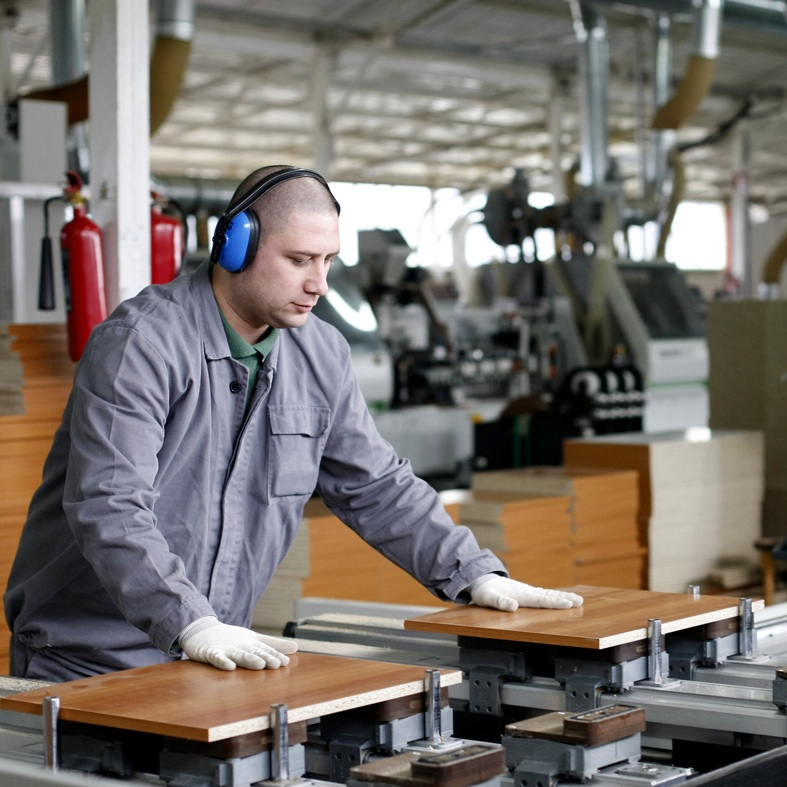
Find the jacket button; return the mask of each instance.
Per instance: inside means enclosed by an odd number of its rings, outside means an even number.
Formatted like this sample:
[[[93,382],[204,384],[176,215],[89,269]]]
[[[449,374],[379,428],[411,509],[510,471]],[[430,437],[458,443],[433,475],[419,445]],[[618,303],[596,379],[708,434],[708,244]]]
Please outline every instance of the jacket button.
[[[237,381],[232,381],[229,386],[231,392],[234,394],[240,393],[242,389],[242,385]]]

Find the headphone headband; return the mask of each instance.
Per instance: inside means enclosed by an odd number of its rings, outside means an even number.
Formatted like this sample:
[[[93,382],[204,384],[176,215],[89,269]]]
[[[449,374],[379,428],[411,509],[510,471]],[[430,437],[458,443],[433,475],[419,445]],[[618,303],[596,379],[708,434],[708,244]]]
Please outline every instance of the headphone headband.
[[[317,172],[309,169],[293,167],[277,171],[266,176],[233,208],[225,212],[224,217],[229,220],[250,207],[262,196],[268,191],[277,185],[288,180],[303,177],[311,177],[322,183],[328,190],[336,207],[338,213],[340,213],[340,206],[331,193],[327,181]]]
[[[214,233],[210,260],[236,273],[247,266],[256,251],[259,235],[258,221],[255,213],[245,213],[257,200],[274,187],[288,180],[304,177],[314,178],[324,185],[332,199],[338,214],[340,214],[340,205],[333,196],[326,180],[316,171],[303,168],[290,167],[272,173],[266,176],[258,183],[233,207],[225,212],[218,220]],[[230,252],[225,252],[225,246],[230,246],[228,234],[232,224],[232,220],[241,214],[245,214],[245,230],[242,259],[238,260],[236,248]],[[230,253],[230,260],[225,259]]]

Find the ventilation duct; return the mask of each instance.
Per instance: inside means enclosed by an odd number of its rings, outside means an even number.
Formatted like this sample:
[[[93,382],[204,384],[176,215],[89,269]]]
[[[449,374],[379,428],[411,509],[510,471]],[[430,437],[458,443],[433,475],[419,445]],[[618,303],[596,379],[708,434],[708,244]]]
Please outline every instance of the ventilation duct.
[[[156,35],[150,66],[150,131],[152,136],[167,118],[175,102],[184,78],[194,34],[194,0],[158,0]]]
[[[653,121],[653,127],[657,129],[676,129],[695,111],[709,91],[714,77],[719,50],[722,15],[724,0],[695,0],[695,16],[693,49],[684,75],[672,98],[657,111]]]
[[[155,40],[150,66],[150,122],[151,136],[165,120],[174,104],[181,86],[187,65],[194,32],[194,0],[158,0],[156,17]],[[68,121],[70,125],[87,120],[89,116],[89,75],[85,75],[66,84],[34,90],[17,98],[57,101],[65,103],[68,109]]]

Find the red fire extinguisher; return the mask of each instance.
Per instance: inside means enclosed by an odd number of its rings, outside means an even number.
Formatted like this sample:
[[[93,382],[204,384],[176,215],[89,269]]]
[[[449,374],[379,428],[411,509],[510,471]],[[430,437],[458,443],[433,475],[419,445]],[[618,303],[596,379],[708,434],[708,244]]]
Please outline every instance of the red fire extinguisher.
[[[60,235],[66,313],[70,356],[73,361],[79,360],[92,329],[107,316],[102,239],[102,234],[98,225],[89,218],[82,191],[82,181],[77,172],[67,171],[68,184],[64,189],[62,199],[69,201],[73,208],[73,218],[62,227]],[[51,246],[48,235],[47,207],[51,199],[45,202],[45,236],[42,242],[41,275],[39,299],[39,309],[54,309],[54,290],[52,284]]]
[[[157,192],[151,192],[152,203],[151,210],[151,283],[156,284],[163,284],[171,281],[179,275],[185,247],[185,235],[183,223],[173,216],[164,213],[166,203]]]

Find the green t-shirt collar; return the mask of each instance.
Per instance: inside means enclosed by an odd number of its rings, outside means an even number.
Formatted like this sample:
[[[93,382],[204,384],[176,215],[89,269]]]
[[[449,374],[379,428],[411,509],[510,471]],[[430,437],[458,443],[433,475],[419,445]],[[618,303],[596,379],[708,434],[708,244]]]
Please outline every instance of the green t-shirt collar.
[[[271,327],[256,344],[251,344],[236,332],[229,323],[224,314],[220,311],[221,317],[226,335],[228,340],[228,344],[232,357],[238,360],[256,355],[265,358],[272,350],[276,342],[279,330]]]

